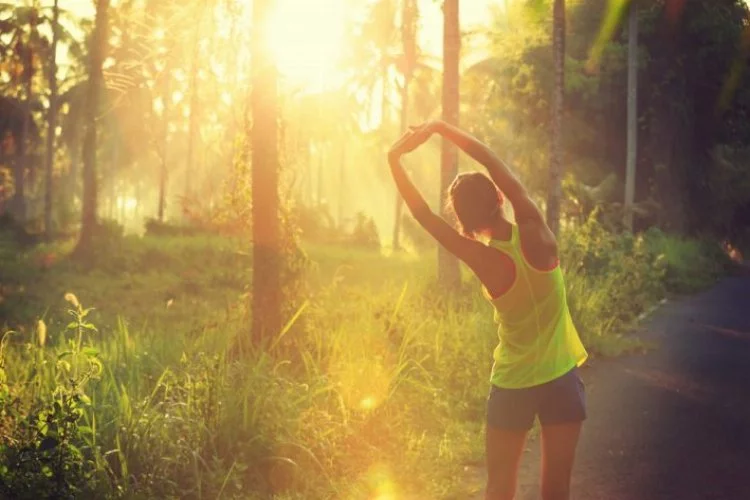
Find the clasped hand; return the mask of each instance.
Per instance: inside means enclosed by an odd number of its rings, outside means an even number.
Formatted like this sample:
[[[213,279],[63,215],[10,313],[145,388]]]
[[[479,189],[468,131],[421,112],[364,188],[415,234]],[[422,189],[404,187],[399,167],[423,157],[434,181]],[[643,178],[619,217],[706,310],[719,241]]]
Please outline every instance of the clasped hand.
[[[438,120],[430,121],[418,126],[413,126],[398,139],[391,147],[388,154],[389,159],[394,160],[398,160],[402,155],[410,152],[416,149],[429,139],[433,133],[439,132],[442,122]]]

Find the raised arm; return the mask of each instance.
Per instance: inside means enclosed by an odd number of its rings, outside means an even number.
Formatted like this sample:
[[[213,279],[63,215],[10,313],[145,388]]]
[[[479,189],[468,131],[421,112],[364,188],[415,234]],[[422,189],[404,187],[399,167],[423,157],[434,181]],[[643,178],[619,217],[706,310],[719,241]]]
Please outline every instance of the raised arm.
[[[527,191],[520,181],[494,151],[476,138],[468,133],[443,121],[433,121],[415,130],[424,134],[438,133],[457,146],[476,161],[485,167],[493,181],[513,206],[516,221],[520,224],[527,222],[540,222],[546,227],[543,215],[537,206],[529,196]]]
[[[418,135],[413,132],[407,132],[391,149],[388,154],[389,166],[396,185],[408,208],[419,224],[423,227],[445,248],[474,269],[480,264],[485,246],[474,240],[465,237],[459,233],[441,217],[432,211],[405,171],[401,163],[401,159],[403,155],[415,149],[430,136]]]

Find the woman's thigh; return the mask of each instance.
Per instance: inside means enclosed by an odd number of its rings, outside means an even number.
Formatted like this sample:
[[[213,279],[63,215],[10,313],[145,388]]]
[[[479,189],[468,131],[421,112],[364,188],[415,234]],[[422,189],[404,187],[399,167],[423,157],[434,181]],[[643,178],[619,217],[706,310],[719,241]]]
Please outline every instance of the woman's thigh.
[[[486,436],[486,449],[488,478],[486,496],[486,500],[512,500],[515,494],[518,468],[528,431],[522,430],[514,430],[495,428],[488,425]]]
[[[518,467],[524,446],[528,430],[532,427],[537,410],[537,404],[533,390],[525,389],[504,389],[493,386],[487,404],[487,416],[486,449],[488,477],[486,500],[513,500],[516,488],[516,478]]]

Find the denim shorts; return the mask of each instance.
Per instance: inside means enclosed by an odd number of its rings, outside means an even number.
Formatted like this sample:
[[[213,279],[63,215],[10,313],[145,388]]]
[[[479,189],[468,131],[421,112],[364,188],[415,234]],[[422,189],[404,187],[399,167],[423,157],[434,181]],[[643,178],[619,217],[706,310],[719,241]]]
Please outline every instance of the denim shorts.
[[[529,430],[533,425],[534,419],[538,416],[541,425],[549,425],[580,422],[586,419],[586,406],[585,387],[575,367],[563,376],[541,385],[519,389],[506,389],[492,385],[488,399],[487,408],[487,424],[491,427],[506,430]]]

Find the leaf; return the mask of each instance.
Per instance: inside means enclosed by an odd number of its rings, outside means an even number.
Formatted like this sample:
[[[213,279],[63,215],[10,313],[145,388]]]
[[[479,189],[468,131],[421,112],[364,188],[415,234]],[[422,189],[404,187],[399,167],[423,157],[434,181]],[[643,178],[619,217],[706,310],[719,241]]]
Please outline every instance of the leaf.
[[[69,356],[73,354],[73,351],[68,350],[70,351],[65,351],[59,354],[58,353],[57,359],[60,360],[65,357]]]
[[[82,393],[80,393],[79,396],[81,402],[86,405],[89,406],[91,405],[91,399],[86,394]]]
[[[59,442],[56,438],[47,436],[43,439],[39,446],[39,451],[45,451],[53,449],[58,446]]]
[[[86,347],[82,349],[82,353],[87,356],[92,357],[98,356],[99,352],[98,348],[92,347]]]

